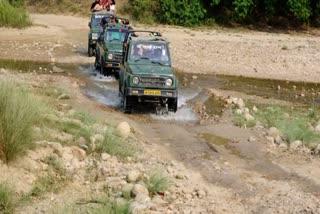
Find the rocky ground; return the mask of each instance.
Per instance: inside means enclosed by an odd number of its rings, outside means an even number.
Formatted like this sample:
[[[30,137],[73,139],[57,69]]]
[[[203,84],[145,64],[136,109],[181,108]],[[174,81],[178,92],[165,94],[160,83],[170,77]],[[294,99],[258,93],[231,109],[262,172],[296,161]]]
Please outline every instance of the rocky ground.
[[[103,105],[99,102],[84,95],[83,88],[92,81],[88,76],[79,75],[81,68],[75,66],[67,72],[57,66],[54,73],[48,68],[42,67],[30,73],[22,73],[15,70],[0,69],[0,79],[13,79],[26,86],[52,109],[46,116],[49,121],[63,121],[90,130],[88,135],[80,136],[76,133],[71,134],[59,129],[34,127],[36,148],[10,164],[0,163],[1,182],[8,182],[14,189],[17,196],[27,198],[16,207],[15,213],[84,213],[101,209],[110,202],[113,206],[120,206],[127,203],[133,213],[320,213],[319,147],[304,147],[300,142],[284,142],[278,130],[273,128],[268,129],[258,124],[252,127],[239,127],[232,124],[233,114],[243,115],[245,121],[252,121],[259,108],[248,106],[248,102],[288,105],[294,105],[283,101],[264,98],[227,90],[214,89],[214,85],[210,85],[199,91],[198,74],[191,77],[192,81],[187,83],[192,91],[198,91],[179,107],[179,111],[170,119],[142,114],[126,115],[117,107]],[[316,81],[319,70],[318,38],[312,34],[280,34],[237,30],[195,30],[162,26],[159,29],[167,36],[171,43],[174,66],[180,70],[197,73],[216,73],[296,80]],[[86,56],[87,19],[49,15],[33,15],[35,26],[22,30],[4,29],[0,31],[0,59],[22,59],[55,63],[67,63],[80,64],[93,63],[94,59]],[[125,158],[107,151],[102,152],[96,148],[105,139],[104,132],[111,128],[120,139],[124,139],[136,154]],[[223,114],[219,116],[211,115],[201,101],[203,97],[217,97],[223,104]],[[167,189],[153,192],[149,185],[154,175],[170,182]],[[77,112],[88,112],[97,120],[92,123],[76,118]],[[146,26],[136,24],[137,28],[145,28]],[[194,115],[191,119],[187,121],[187,115]]]

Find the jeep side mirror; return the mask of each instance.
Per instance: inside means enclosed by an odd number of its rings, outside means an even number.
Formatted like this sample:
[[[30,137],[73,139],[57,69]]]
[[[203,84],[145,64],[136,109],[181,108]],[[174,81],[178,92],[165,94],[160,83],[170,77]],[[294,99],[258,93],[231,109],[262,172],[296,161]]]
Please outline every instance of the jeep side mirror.
[[[91,28],[91,21],[88,22],[88,27]]]

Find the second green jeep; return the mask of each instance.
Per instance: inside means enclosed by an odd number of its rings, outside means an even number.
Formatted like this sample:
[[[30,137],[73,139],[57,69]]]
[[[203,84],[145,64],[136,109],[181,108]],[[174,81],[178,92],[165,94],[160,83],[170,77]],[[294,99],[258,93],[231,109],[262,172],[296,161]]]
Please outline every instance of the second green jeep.
[[[142,103],[145,107],[148,103],[156,109],[157,113],[162,113],[170,111],[176,112],[178,107],[178,80],[175,75],[172,68],[168,42],[157,32],[143,31],[129,31],[124,42],[124,55],[119,74],[119,92],[123,97],[123,107],[125,112],[130,112],[138,103]],[[138,33],[147,33],[147,36],[138,36]]]
[[[96,69],[100,69],[100,73],[106,75],[114,75],[118,79],[118,74],[123,55],[123,44],[125,36],[129,29],[122,27],[110,26],[105,28],[105,30],[101,33],[97,43],[96,50],[96,56],[95,65]]]

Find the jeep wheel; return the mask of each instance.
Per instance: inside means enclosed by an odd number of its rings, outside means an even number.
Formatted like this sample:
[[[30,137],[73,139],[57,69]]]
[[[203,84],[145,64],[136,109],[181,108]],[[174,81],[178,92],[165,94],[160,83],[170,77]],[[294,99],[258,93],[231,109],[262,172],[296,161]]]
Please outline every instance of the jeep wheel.
[[[125,92],[123,96],[123,107],[124,113],[131,113],[132,109],[131,108],[130,97],[126,95],[128,94]]]
[[[88,46],[88,56],[91,57],[93,56],[93,49],[89,44]]]
[[[105,75],[104,72],[105,70],[104,66],[105,64],[103,59],[101,59],[100,63],[101,61],[100,68],[100,73],[101,75]]]
[[[175,99],[170,99],[168,103],[168,107],[170,111],[176,112],[178,108],[178,102],[177,98],[173,98]]]
[[[97,57],[95,57],[95,61],[94,65],[96,70],[100,70],[100,67],[98,63]]]

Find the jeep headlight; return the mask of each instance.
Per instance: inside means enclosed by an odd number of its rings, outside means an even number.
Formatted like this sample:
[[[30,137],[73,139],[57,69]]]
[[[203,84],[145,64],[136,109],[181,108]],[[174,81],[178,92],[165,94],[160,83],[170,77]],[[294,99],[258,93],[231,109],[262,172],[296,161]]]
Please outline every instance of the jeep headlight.
[[[173,82],[174,81],[170,78],[169,77],[166,81],[166,86],[172,86]]]
[[[108,54],[108,58],[110,61],[113,57],[113,54],[111,53]]]
[[[135,76],[135,78],[134,76],[132,80],[133,84],[138,85],[139,83],[139,78]]]
[[[97,40],[98,38],[98,33],[92,33],[91,38],[93,40]]]

